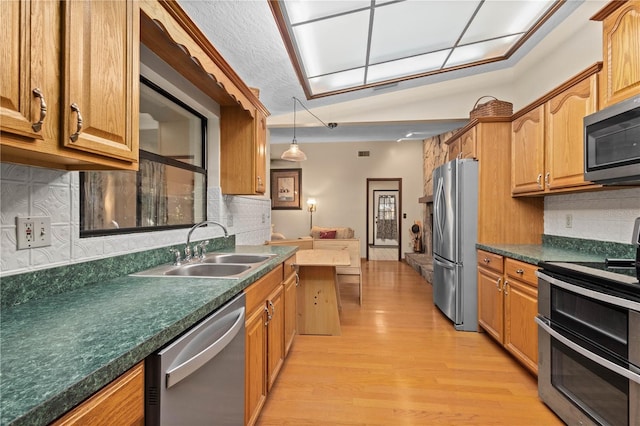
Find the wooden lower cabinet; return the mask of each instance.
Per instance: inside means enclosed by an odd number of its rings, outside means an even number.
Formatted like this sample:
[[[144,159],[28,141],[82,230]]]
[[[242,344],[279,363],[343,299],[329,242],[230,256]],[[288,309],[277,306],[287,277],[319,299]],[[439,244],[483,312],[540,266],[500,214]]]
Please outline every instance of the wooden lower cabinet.
[[[285,262],[285,266],[284,273],[285,277],[284,284],[284,312],[285,310],[284,327],[285,357],[288,355],[294,340],[297,333],[297,290],[299,282],[299,278],[293,264],[295,256],[293,256]]]
[[[504,301],[501,288],[502,284],[502,275],[479,266],[478,271],[478,321],[480,326],[495,339],[502,344],[504,340],[503,325],[503,303]]]
[[[296,331],[295,327],[296,315],[296,285],[297,279],[293,265],[295,257],[293,256],[250,286],[245,290],[247,315],[245,325],[246,330],[245,353],[246,358],[245,371],[245,425],[252,425],[256,423],[267,396],[284,364],[286,355],[292,344]]]
[[[267,302],[267,307],[268,311],[267,316],[267,352],[268,380],[268,389],[270,391],[284,362],[285,353],[284,348],[285,343],[284,338],[284,297],[283,286],[279,285],[268,297]]]
[[[135,366],[77,407],[56,421],[52,423],[53,426],[72,425],[140,425],[144,425],[144,361]]]
[[[536,266],[523,262],[484,251],[478,249],[478,322],[481,327],[517,359],[521,363],[533,373],[537,375],[537,348],[538,344],[537,327],[535,320],[537,313],[537,277],[535,276]]]

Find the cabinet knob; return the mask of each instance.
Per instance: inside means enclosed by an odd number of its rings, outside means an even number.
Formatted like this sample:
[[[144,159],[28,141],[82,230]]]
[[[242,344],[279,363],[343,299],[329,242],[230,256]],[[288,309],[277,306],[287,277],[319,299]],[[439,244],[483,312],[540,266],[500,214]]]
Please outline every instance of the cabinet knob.
[[[38,122],[32,123],[32,129],[36,132],[40,132],[45,118],[47,113],[47,107],[44,96],[39,88],[34,88],[32,92],[35,97],[40,99],[40,117]]]
[[[517,269],[516,272],[517,274],[522,275],[524,274],[524,270],[522,269]]]
[[[492,261],[488,258],[484,258],[483,261],[488,264],[489,263]]]

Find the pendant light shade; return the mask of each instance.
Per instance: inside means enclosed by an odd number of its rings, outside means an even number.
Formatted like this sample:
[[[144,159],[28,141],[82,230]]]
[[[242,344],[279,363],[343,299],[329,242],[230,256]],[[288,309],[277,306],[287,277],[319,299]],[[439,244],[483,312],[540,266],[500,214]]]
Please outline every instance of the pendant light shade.
[[[281,156],[281,160],[294,161],[303,161],[307,160],[307,158],[303,151],[301,151],[297,142],[296,137],[296,99],[294,96],[293,101],[294,112],[293,129],[293,138],[289,148]]]
[[[290,146],[281,156],[281,160],[294,161],[302,161],[307,160],[305,153],[300,149],[297,142],[295,138],[294,138]]]

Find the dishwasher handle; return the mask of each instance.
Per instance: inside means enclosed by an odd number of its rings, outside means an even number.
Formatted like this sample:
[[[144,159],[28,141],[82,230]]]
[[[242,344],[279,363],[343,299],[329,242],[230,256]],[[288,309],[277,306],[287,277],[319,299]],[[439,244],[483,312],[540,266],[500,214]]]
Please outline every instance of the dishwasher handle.
[[[242,328],[244,324],[245,314],[245,308],[243,307],[238,310],[239,314],[233,325],[217,340],[200,352],[184,362],[166,372],[166,387],[170,388],[189,376],[200,368],[222,351],[234,338]]]

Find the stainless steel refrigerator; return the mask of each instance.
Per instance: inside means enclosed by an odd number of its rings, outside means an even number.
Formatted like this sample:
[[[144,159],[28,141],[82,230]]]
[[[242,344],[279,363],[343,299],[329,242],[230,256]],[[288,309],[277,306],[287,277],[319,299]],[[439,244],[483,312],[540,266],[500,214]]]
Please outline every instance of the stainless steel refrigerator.
[[[434,196],[433,219],[433,295],[436,306],[453,321],[456,330],[469,331],[477,331],[477,290],[476,253],[478,210],[478,162],[470,159],[456,159],[436,168],[433,173]]]

